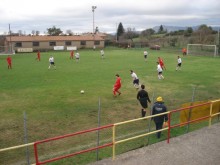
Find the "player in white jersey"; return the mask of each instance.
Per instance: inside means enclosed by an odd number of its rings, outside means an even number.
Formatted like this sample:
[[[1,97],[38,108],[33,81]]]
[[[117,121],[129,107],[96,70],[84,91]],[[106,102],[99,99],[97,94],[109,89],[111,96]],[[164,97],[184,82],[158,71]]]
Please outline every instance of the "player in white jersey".
[[[176,71],[179,70],[181,70],[182,60],[180,57],[181,56],[178,56],[177,63]]]
[[[145,61],[147,61],[147,57],[148,53],[145,49],[144,53],[144,57]]]
[[[77,63],[80,59],[80,55],[78,51],[77,51],[75,55],[75,56]]]
[[[130,70],[130,73],[133,80],[133,84],[136,89],[140,88],[139,87],[139,79],[136,73],[132,70]]]
[[[100,52],[101,54],[101,58],[104,59],[104,50],[102,48]]]
[[[49,65],[48,69],[52,68],[50,67],[53,66],[55,70],[56,68],[54,60],[54,57],[51,55],[49,59]]]
[[[157,67],[158,75],[158,79],[164,79],[164,76],[162,74],[163,70],[159,62],[157,62]]]

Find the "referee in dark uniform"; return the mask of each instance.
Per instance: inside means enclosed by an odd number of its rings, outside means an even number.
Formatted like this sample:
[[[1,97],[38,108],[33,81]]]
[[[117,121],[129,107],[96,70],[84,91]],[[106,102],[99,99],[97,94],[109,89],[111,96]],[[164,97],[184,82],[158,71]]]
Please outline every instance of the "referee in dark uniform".
[[[141,111],[142,117],[145,117],[146,113],[146,109],[148,108],[148,102],[151,103],[151,100],[149,98],[148,93],[145,89],[145,85],[142,84],[141,86],[141,90],[137,93],[137,98],[139,101],[142,107]]]

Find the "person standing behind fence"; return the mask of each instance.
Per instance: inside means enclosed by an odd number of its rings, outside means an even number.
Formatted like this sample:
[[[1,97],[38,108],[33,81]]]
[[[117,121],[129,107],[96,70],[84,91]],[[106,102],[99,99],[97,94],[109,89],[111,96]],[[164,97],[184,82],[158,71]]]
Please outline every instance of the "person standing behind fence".
[[[156,101],[153,106],[152,111],[152,115],[156,115],[162,113],[167,112],[167,108],[164,104],[162,97],[158,97],[156,100]],[[156,126],[156,130],[158,130],[162,129],[163,125],[163,123],[168,121],[168,115],[166,114],[158,116],[152,118],[154,121]],[[157,138],[160,138],[161,136],[161,131],[156,133]]]
[[[147,108],[148,108],[148,102],[151,103],[151,100],[149,98],[148,93],[145,89],[145,85],[142,84],[141,86],[141,90],[137,93],[137,98],[139,101],[142,107],[141,112],[142,117],[145,117]]]
[[[146,62],[147,60],[148,52],[145,50],[144,53],[144,58]]]
[[[8,66],[8,69],[12,69],[12,60],[11,56],[7,55],[9,56],[6,58]]]
[[[181,56],[178,56],[177,63],[176,71],[179,70],[181,70],[182,60],[180,57]]]

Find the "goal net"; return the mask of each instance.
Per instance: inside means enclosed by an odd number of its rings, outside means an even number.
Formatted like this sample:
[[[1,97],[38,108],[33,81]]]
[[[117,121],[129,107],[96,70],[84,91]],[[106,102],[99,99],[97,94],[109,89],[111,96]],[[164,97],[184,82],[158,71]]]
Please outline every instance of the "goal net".
[[[141,43],[135,43],[135,49],[139,49],[143,47],[142,46]]]
[[[15,54],[15,51],[9,46],[0,46],[0,55],[6,55]]]
[[[216,57],[218,53],[217,52],[217,47],[216,45],[212,45],[196,44],[187,44],[187,55],[198,55],[207,56],[211,56]]]

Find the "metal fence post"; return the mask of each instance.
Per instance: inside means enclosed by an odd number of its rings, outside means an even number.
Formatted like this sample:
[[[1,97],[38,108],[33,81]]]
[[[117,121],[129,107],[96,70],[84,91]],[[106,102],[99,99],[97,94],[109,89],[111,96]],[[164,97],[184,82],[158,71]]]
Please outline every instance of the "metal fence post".
[[[101,102],[99,97],[98,111],[98,127],[100,127],[100,120],[101,106]],[[99,146],[100,136],[100,130],[97,130],[97,148]],[[99,149],[97,149],[96,152],[96,159],[98,162],[99,158]]]
[[[192,108],[190,108],[189,111],[188,119],[186,120],[188,121],[187,128],[186,132],[187,130],[187,134],[189,132],[189,128],[190,124],[189,122],[191,119]],[[194,86],[193,91],[190,107],[191,106],[192,106],[194,101],[195,95],[196,86],[195,88]]]
[[[24,143],[27,144],[28,142],[27,127],[27,125],[26,120],[27,122],[26,112],[24,111],[23,115],[24,113]],[[27,145],[26,150],[26,160],[28,165],[30,165],[30,158],[29,149]]]
[[[152,115],[152,111],[153,105],[152,104],[154,104],[154,93],[153,91],[153,96],[152,96],[150,111],[150,115]],[[148,119],[148,132],[152,131],[151,130],[151,123],[152,119]],[[147,140],[147,145],[149,145],[150,141],[150,135],[146,136],[148,137]]]

